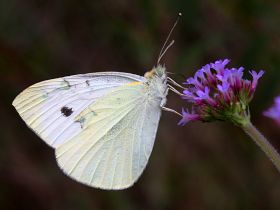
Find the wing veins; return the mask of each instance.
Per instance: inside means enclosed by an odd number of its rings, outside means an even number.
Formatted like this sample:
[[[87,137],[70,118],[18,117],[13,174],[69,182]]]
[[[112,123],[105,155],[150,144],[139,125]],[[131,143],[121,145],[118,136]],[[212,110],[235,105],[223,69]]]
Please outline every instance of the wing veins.
[[[107,166],[103,171],[104,171],[103,173],[103,177],[102,182],[104,182],[104,178],[106,173],[107,168],[108,168],[108,164],[109,158],[108,155],[106,159],[106,163],[105,165]],[[114,135],[114,138],[118,137],[122,132],[123,134],[124,129],[127,127],[129,122],[127,122],[126,126],[123,127],[115,137]],[[110,153],[108,153],[111,158],[112,154],[112,152],[111,154],[112,148],[114,144],[110,146]],[[130,114],[132,112],[128,112],[126,115],[126,116]],[[124,116],[119,122],[125,118]],[[133,111],[135,111],[135,109],[130,110]],[[112,182],[111,184],[113,184]],[[111,140],[112,142],[112,139]],[[115,177],[115,174],[114,175]],[[114,177],[113,178],[114,180]]]
[[[93,181],[94,175],[96,171],[99,166],[101,161],[99,161],[94,170],[91,174],[91,179],[90,183],[94,182]],[[90,161],[93,161],[91,160],[95,157],[93,155],[89,160],[87,164],[86,163],[86,167]],[[121,118],[118,122],[122,120],[124,118]],[[132,110],[134,109],[131,109],[128,113]]]
[[[134,146],[135,142],[135,136],[136,130],[134,130],[132,139],[131,144],[131,151],[130,155],[131,153],[130,159],[130,163],[131,167],[129,168],[131,168],[130,173],[130,180],[132,180],[132,175],[133,165],[132,167],[133,163],[132,165],[133,160],[134,148],[135,150]],[[142,113],[138,118],[135,125],[137,128],[138,123],[142,116]]]
[[[50,103],[57,100],[57,98],[61,98],[61,97],[71,93],[72,92],[66,91],[64,90],[61,94],[57,94],[55,95],[50,99],[49,99],[48,103]],[[19,109],[23,109],[24,107],[29,105],[41,97],[43,96],[39,94],[41,93],[33,93],[39,95],[27,103],[17,108]],[[77,92],[73,93],[75,94],[70,97],[72,98],[76,96],[78,96],[85,93],[89,93],[93,91],[90,89],[86,89],[86,88],[82,90],[84,91]],[[32,106],[22,111],[22,113],[23,113],[31,109],[35,106],[37,106],[41,104],[41,103],[46,101],[47,99],[42,98],[42,99],[39,103],[35,104]],[[99,88],[94,90],[94,91],[98,91],[109,88],[107,87],[108,88],[103,87],[105,88]],[[53,92],[58,90],[59,88],[56,89],[50,92],[46,93],[47,95],[53,93]],[[51,108],[55,106],[54,104]],[[29,99],[24,100],[25,101]],[[90,100],[92,99],[87,99]]]
[[[141,130],[143,130],[144,120],[146,116],[146,113],[147,103],[145,103],[144,115],[143,120],[141,126]],[[142,152],[139,152],[138,155],[138,171],[141,171],[139,170],[140,168],[140,153]],[[139,147],[139,151],[141,151],[141,148],[142,138],[140,138]],[[141,133],[143,133],[142,131]]]
[[[29,122],[30,126],[44,114],[51,109],[56,107],[60,104],[57,103],[54,105],[49,109],[48,109],[34,119],[33,118],[32,122]],[[60,116],[56,118],[47,124],[46,123],[43,129],[42,127],[41,133],[45,132],[49,127],[50,126],[57,120]],[[57,110],[53,110],[51,114],[46,118],[44,119],[46,120],[50,119]],[[71,101],[66,102],[68,103],[71,103],[75,100]],[[117,90],[113,92],[117,92],[120,90]],[[96,101],[92,102],[94,103],[98,101],[97,99]],[[128,105],[126,104],[122,106]],[[55,129],[54,127],[53,131]],[[132,102],[134,102],[133,100]]]
[[[104,135],[102,136],[93,143],[94,144],[90,146],[89,149],[87,149],[85,153],[80,157],[82,158],[78,158],[80,159],[75,163],[74,167],[69,171],[71,171],[70,175],[74,169],[75,171],[75,169],[79,163],[87,154],[97,142],[99,142],[102,137],[104,137]],[[117,123],[121,120],[123,119],[123,117],[117,121]],[[127,113],[131,111],[133,107],[127,112]],[[108,128],[108,131],[112,129],[113,125],[109,130]],[[91,135],[90,137],[86,138],[88,139],[92,137]],[[120,116],[122,115],[118,115],[116,116]],[[74,146],[73,144],[71,148]],[[98,132],[97,130],[96,134]],[[121,114],[123,114],[122,112]],[[99,130],[100,132],[100,129]]]

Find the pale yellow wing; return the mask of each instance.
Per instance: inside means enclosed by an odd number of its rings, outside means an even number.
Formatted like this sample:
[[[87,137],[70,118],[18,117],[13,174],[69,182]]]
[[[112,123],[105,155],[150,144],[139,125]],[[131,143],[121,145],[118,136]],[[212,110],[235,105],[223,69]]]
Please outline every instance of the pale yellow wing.
[[[123,189],[132,185],[139,177],[142,173],[149,159],[153,146],[161,112],[160,104],[161,98],[151,98],[148,87],[145,83],[134,83],[132,84],[119,87],[113,90],[91,105],[74,119],[79,121],[83,130],[77,135],[67,142],[63,144],[56,149],[56,155],[58,164],[64,172],[74,179],[90,186],[105,189]]]

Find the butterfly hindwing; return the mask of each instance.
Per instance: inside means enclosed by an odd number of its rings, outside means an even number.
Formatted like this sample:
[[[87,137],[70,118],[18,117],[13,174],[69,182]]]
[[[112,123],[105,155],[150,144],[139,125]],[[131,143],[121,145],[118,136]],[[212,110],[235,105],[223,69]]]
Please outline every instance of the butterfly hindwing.
[[[160,103],[160,99],[150,100],[145,83],[137,83],[134,85],[124,85],[114,89],[94,103],[90,105],[75,118],[82,123],[82,131],[67,142],[59,146],[56,150],[56,156],[59,165],[66,174],[80,182],[92,186],[104,189],[123,189],[132,185],[142,173],[147,163],[152,150],[158,125],[161,112]]]

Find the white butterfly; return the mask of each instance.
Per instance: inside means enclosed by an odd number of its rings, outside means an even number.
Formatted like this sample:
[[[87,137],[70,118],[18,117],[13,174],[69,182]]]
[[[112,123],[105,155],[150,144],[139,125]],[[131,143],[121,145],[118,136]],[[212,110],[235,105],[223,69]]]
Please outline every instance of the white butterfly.
[[[169,89],[181,95],[178,91],[166,83],[169,81],[177,86],[181,86],[167,76],[165,68],[159,64],[160,60],[167,50],[174,42],[173,41],[165,48],[171,33],[178,21],[177,19],[165,42],[158,58],[158,65],[142,77],[134,74],[117,72],[103,72],[69,76],[40,82],[27,88],[14,99],[13,105],[27,125],[41,138],[49,145],[54,148],[57,161],[60,168],[68,175],[77,181],[93,187],[105,189],[121,189],[128,188],[136,182],[146,166],[152,150],[162,109],[181,115],[174,110],[164,107]]]
[[[146,166],[152,150],[162,109],[165,104],[168,91],[167,78],[165,68],[160,65],[146,73],[144,77],[129,73],[111,72],[92,73],[81,75],[76,75],[44,81],[31,86],[18,95],[12,103],[22,118],[31,129],[49,145],[54,148],[58,164],[65,173],[76,180],[90,186],[105,189],[123,189],[132,185],[139,177]]]

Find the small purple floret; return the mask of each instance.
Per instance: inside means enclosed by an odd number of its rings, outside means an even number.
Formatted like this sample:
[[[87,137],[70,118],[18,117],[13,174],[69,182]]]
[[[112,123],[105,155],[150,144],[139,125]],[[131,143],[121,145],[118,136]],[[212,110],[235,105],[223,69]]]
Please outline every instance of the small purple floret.
[[[217,87],[220,92],[224,94],[229,90],[230,84],[228,82],[224,81],[223,83],[222,81],[222,85],[218,84]]]
[[[199,115],[194,113],[194,112],[191,113],[183,109],[182,110],[182,116],[183,116],[179,123],[178,124],[178,125],[183,126],[190,121],[199,120],[200,118],[200,116]]]
[[[258,81],[259,78],[263,76],[264,72],[264,71],[261,70],[258,74],[256,71],[250,71],[250,73],[252,76],[253,77],[252,88],[255,89],[257,85]]]
[[[252,81],[243,79],[244,69],[243,67],[235,68],[227,68],[226,66],[230,61],[229,59],[219,60],[204,66],[196,72],[194,76],[187,79],[185,83],[188,87],[183,91],[184,95],[182,98],[193,104],[193,110],[191,114],[183,109],[183,118],[178,124],[183,125],[190,121],[199,120],[205,121],[218,120],[226,120],[225,118],[232,116],[238,116],[232,111],[239,112],[242,116],[241,112],[246,112],[246,109],[249,103],[252,99],[258,83],[259,78],[263,76],[264,71],[257,72],[255,71],[249,71],[252,77]]]
[[[275,120],[278,125],[280,126],[280,96],[279,96],[275,98],[274,102],[275,102],[274,106],[270,108],[262,114],[264,114],[264,116],[269,117]]]
[[[211,68],[217,71],[217,73],[223,73],[226,65],[231,61],[229,59],[225,59],[223,60],[218,60],[213,63],[210,64]]]

